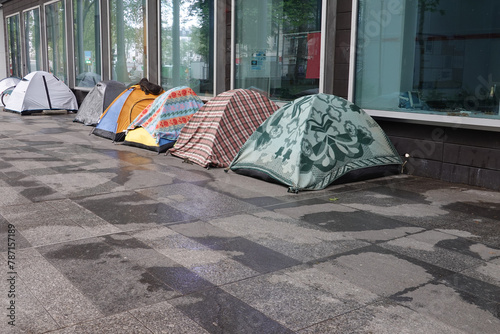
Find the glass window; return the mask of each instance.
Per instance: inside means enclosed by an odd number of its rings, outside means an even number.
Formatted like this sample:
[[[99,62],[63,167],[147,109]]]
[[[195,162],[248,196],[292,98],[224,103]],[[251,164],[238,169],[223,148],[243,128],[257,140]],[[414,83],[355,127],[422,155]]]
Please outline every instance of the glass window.
[[[77,87],[92,87],[101,80],[101,60],[100,45],[101,41],[100,36],[100,9],[98,0],[73,0],[74,16],[74,32],[75,54],[75,74]]]
[[[165,90],[181,85],[191,87],[198,95],[213,96],[213,66],[214,44],[213,40],[214,30],[214,0],[161,0],[161,83]]]
[[[363,108],[393,111],[412,112],[456,116],[467,116],[489,118],[499,118],[500,75],[500,2],[495,0],[414,0],[410,1],[396,0],[359,0],[355,93],[355,102]]]
[[[66,72],[67,74],[66,49],[65,20],[65,9],[63,1],[59,1],[45,6],[45,12],[46,20],[47,42],[49,68],[49,72],[52,73],[60,79],[67,83]]]
[[[125,85],[138,83],[143,77],[147,77],[147,61],[146,42],[147,40],[145,24],[145,0],[110,0],[110,22],[112,69],[112,79],[127,84]]]
[[[7,27],[8,49],[9,73],[11,76],[22,77],[21,63],[20,30],[20,19],[19,14],[17,14],[7,18]]]
[[[252,1],[236,0],[235,43],[235,88],[255,88],[265,91],[271,98],[281,100],[292,100],[300,96],[317,93],[319,88],[321,31],[321,18],[322,0],[258,0]]]
[[[25,74],[42,69],[41,46],[40,16],[40,12],[39,8],[34,8],[34,9],[24,12],[23,17],[24,30],[25,38],[24,40],[26,53],[25,56],[25,62],[26,70]]]

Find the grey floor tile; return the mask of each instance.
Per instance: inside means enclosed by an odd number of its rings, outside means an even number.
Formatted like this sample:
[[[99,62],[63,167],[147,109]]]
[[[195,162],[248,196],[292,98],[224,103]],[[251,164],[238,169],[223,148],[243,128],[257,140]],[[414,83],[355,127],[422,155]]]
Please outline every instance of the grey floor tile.
[[[19,230],[0,215],[0,252],[7,252],[8,248],[17,250],[31,247],[32,246]]]
[[[166,227],[158,228],[130,233],[131,235],[147,244],[162,254],[190,270],[194,273],[215,285],[220,285],[254,276],[260,273],[246,266],[233,258],[233,256],[241,256],[240,252],[235,252],[219,250],[213,250],[208,246],[213,246],[216,242],[209,237],[210,242],[214,242],[207,246],[172,230]],[[191,230],[196,229],[197,226],[204,226],[207,232],[206,223],[198,223],[188,224],[179,224],[170,226],[179,228],[189,224]],[[216,237],[217,241],[222,242],[220,237]],[[204,233],[201,229],[197,233]]]
[[[349,253],[337,255],[326,261],[322,265],[335,275],[349,281],[350,283],[383,297],[388,297],[403,291],[410,290],[427,283],[444,277],[451,276],[453,272],[425,262],[393,252],[377,246],[370,246],[354,250]]]
[[[457,291],[454,287],[443,284],[426,284],[412,291],[409,291],[401,296],[399,303],[421,314],[438,320],[449,325],[457,328],[467,333],[498,333],[498,328],[500,328],[500,321],[498,313],[498,303],[488,302],[462,292]]]
[[[105,236],[39,248],[44,257],[56,268],[98,308],[102,314],[108,315],[151,304],[172,298],[180,294],[164,282],[163,277],[157,277],[148,269],[158,267],[172,268],[176,270],[179,266],[135,239],[123,234]]]
[[[16,252],[17,273],[24,283],[27,289],[39,302],[43,309],[47,311],[50,316],[59,326],[66,326],[98,317],[103,315],[93,302],[66,277],[62,274],[60,270],[52,265],[35,249],[27,249]]]
[[[123,185],[125,189],[138,189],[147,188],[165,185],[173,183],[173,178],[161,173],[155,171],[149,168],[148,169],[149,165],[135,165],[131,166],[121,167],[115,172],[116,176],[110,179],[117,184]]]
[[[138,191],[141,194],[162,202],[167,204],[190,215],[198,218],[203,217],[217,216],[226,215],[235,212],[245,212],[256,208],[249,204],[232,197],[192,184],[173,184],[160,187],[151,188]]]
[[[44,245],[89,237],[92,235],[89,231],[72,221],[70,214],[60,211],[48,202],[5,207],[0,207],[0,214],[10,223],[16,227],[31,245],[36,246]]]
[[[4,181],[0,180],[0,206],[18,205],[31,203],[31,201],[25,196],[16,191],[13,191],[12,187],[8,186]]]
[[[339,315],[360,307],[362,305],[354,300],[340,299],[317,286],[314,287],[303,283],[293,277],[289,276],[282,272],[269,274],[223,286],[224,291],[234,296],[278,322],[293,330],[304,328],[329,319],[334,316]]]
[[[167,157],[161,155],[154,159],[155,163],[150,165],[145,166],[145,167],[155,171],[163,174],[167,176],[167,178],[172,178],[178,181],[187,182],[200,182],[212,180],[213,178],[209,171],[204,169],[197,168],[193,170],[187,170],[185,167],[186,164],[181,164],[177,158]]]
[[[130,333],[139,334],[152,334],[153,332],[145,327],[140,321],[128,312],[118,314],[109,316],[104,318],[100,318],[82,323],[53,332],[50,333],[59,334],[118,334]]]
[[[110,223],[125,231],[171,224],[178,222],[192,220],[194,217],[185,212],[179,210],[170,205],[163,203],[135,192],[119,192],[115,193],[95,196],[76,199],[75,202]]]
[[[132,315],[142,323],[147,328],[156,334],[207,334],[209,333],[194,321],[167,302],[164,302],[129,311]]]
[[[90,235],[95,236],[120,232],[121,230],[117,227],[109,223],[100,217],[71,200],[68,199],[50,202],[49,204],[60,212],[71,221],[86,230]]]
[[[268,334],[289,333],[294,333],[278,322],[268,317],[267,314],[247,304],[230,294],[218,288],[215,288],[198,293],[173,299],[169,303],[173,305],[179,310],[201,326],[210,333],[239,333],[243,334],[247,333],[251,334],[256,333]]]
[[[46,184],[52,188],[57,189],[57,191],[69,197],[75,197],[88,196],[115,191],[120,191],[124,190],[124,187],[110,180],[109,176],[102,173],[97,173],[90,171],[77,171],[71,172],[70,171],[53,175],[42,176],[38,176],[37,179]]]
[[[467,299],[467,295],[475,296],[478,299],[488,301],[498,305],[499,307],[493,312],[496,317],[500,318],[500,313],[496,312],[500,310],[500,287],[498,284],[493,284],[480,278],[474,278],[469,275],[465,275],[462,273],[458,273],[451,276],[446,277],[439,281],[445,283],[464,295],[464,299]]]
[[[387,301],[383,301],[353,311],[339,316],[325,322],[317,324],[296,333],[301,334],[347,333],[357,334],[372,333],[390,334],[411,333],[442,334],[463,334],[468,333],[428,316],[422,315],[405,307]]]
[[[0,299],[2,303],[2,322],[0,326],[1,333],[44,333],[59,328],[58,324],[45,308],[42,302],[37,299],[31,292],[31,287],[25,283],[18,275],[13,282],[14,288],[12,289],[5,284],[5,290]],[[2,278],[7,280],[11,276],[4,275]],[[4,282],[10,284],[9,281]]]
[[[482,264],[483,260],[476,254],[469,250],[470,243],[466,241],[460,242],[459,237],[438,231],[431,230],[419,233],[405,237],[389,241],[380,245],[383,247],[402,254],[419,259],[428,263],[457,272]]]
[[[492,285],[500,286],[500,262],[497,263],[493,262],[486,262],[476,267],[465,270],[460,273],[464,275]]]
[[[293,219],[288,216],[268,211],[261,211],[251,214],[243,214],[210,220],[209,223],[220,229],[245,238],[251,241],[302,262],[320,259],[337,254],[368,245],[368,243],[350,237],[344,233],[338,232],[333,232]]]

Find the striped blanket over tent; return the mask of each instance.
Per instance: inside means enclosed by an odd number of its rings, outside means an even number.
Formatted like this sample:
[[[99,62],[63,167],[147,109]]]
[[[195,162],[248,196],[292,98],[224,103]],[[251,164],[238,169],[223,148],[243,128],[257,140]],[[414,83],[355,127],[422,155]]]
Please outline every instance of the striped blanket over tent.
[[[227,167],[231,162],[248,138],[266,119],[279,108],[276,104],[257,91],[244,89],[236,89],[219,94],[200,109],[183,128],[175,145],[170,149],[170,153],[175,156],[186,159],[204,167]]]
[[[202,101],[191,88],[184,86],[179,86],[171,89],[156,98],[153,103],[144,109],[129,126],[124,144],[141,147],[159,152],[163,152],[172,147],[179,135],[182,129],[191,118],[203,105]]]

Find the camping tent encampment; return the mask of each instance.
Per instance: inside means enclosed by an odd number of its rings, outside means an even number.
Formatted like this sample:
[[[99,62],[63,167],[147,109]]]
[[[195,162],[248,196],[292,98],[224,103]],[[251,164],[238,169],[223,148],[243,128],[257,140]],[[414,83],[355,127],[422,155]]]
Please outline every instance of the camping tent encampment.
[[[98,122],[101,115],[116,98],[121,93],[126,90],[126,86],[121,82],[110,80],[112,81],[101,81],[89,92],[82,103],[74,120],[76,122],[82,123],[86,125],[95,126]]]
[[[296,192],[300,190],[321,190],[349,172],[383,166],[392,172],[402,163],[401,158],[379,125],[364,111],[349,101],[333,95],[316,94],[297,99],[281,108],[266,120],[254,133],[242,147],[230,165],[230,169],[243,174],[274,180],[289,186],[289,191]]]
[[[4,107],[7,102],[7,96],[10,97],[10,95],[15,87],[20,81],[22,79],[20,79],[16,77],[7,77],[1,80],[0,81],[0,101]]]
[[[156,98],[154,102],[140,113],[133,122],[129,125],[124,144],[134,146],[141,147],[159,152],[164,152],[173,146],[179,135],[181,130],[190,119],[203,105],[202,101],[191,88],[184,86],[172,88]]]
[[[98,123],[92,133],[98,136],[110,139],[114,141],[122,141],[125,136],[125,131],[132,121],[150,104],[160,95],[146,94],[139,85],[134,85],[121,93],[108,107],[101,116]],[[161,90],[160,94],[164,92]]]
[[[242,89],[236,89],[219,94],[200,109],[183,128],[176,143],[170,151],[172,155],[189,160],[204,167],[227,167],[249,136],[278,108],[276,104],[260,93],[252,90]]]
[[[52,74],[44,71],[35,71],[27,75],[17,84],[10,97],[5,107],[6,110],[16,112],[24,115],[28,115],[32,113],[41,112],[45,110],[63,110],[74,111],[78,110],[78,106],[76,98],[73,93],[65,83]]]

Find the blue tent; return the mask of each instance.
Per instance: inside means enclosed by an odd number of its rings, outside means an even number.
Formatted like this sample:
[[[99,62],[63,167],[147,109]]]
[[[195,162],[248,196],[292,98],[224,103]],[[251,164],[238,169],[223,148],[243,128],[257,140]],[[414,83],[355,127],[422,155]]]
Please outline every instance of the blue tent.
[[[93,131],[93,134],[116,141],[122,141],[125,137],[127,127],[131,124],[134,119],[160,95],[149,94],[143,91],[139,85],[134,85],[120,94],[104,112],[101,116],[99,122]],[[163,89],[160,93],[163,93]]]

